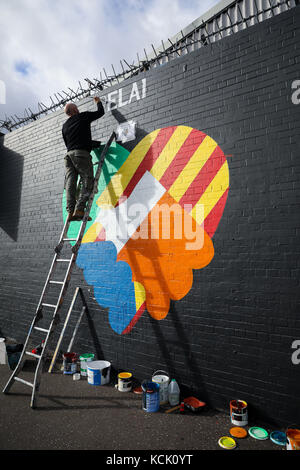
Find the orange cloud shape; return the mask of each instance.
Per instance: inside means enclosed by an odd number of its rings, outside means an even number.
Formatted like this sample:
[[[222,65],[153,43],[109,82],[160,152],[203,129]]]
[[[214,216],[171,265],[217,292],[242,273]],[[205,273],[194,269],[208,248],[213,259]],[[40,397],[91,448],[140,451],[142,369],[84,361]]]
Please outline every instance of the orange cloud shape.
[[[165,318],[169,311],[170,299],[178,300],[184,297],[192,287],[193,279],[193,269],[201,269],[208,265],[214,256],[214,249],[212,241],[205,230],[166,192],[157,205],[148,215],[135,234],[128,241],[124,247],[119,253],[117,260],[126,261],[131,267],[133,274],[132,280],[140,283],[144,286],[146,293],[146,307],[150,315],[157,320]],[[171,209],[175,204],[180,212],[182,227],[188,223],[197,239],[203,240],[201,248],[187,249],[192,240],[182,231],[182,235],[179,239],[177,232],[178,221],[175,217],[171,220],[169,236],[164,240],[162,216],[157,213],[157,206],[168,205]],[[153,234],[159,235],[153,239]]]

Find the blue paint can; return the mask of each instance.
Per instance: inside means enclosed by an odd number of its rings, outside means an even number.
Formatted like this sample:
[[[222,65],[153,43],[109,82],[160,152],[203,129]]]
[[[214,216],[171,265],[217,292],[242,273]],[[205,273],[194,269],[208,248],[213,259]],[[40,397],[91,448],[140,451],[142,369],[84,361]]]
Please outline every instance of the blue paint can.
[[[71,353],[67,353],[63,354],[63,360],[64,374],[69,374],[71,375],[77,372],[77,365],[78,355],[75,353],[69,352]]]
[[[160,401],[159,384],[151,381],[145,381],[147,380],[143,381],[141,385],[143,393],[142,400],[142,407],[144,411],[149,412],[157,412],[159,409],[160,405]]]

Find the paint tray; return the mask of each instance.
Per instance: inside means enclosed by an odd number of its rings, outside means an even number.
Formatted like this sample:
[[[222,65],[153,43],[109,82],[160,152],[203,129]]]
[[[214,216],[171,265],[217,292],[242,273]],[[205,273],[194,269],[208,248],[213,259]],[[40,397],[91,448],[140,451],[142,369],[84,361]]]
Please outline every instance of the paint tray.
[[[192,397],[188,397],[183,400],[185,407],[194,412],[198,412],[203,410],[205,408],[206,404],[195,397],[191,396]]]

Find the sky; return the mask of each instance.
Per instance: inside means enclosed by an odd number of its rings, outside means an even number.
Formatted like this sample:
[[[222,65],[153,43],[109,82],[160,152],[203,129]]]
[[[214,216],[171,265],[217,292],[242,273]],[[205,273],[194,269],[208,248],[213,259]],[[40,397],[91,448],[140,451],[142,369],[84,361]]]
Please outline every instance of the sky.
[[[51,104],[49,96],[70,88],[78,89],[78,80],[82,81],[86,78],[100,78],[100,73],[105,68],[108,74],[112,74],[112,63],[116,71],[121,71],[120,59],[125,59],[129,64],[136,60],[138,52],[140,58],[144,58],[144,47],[148,53],[152,50],[151,44],[158,45],[175,35],[220,1],[218,0],[0,0],[0,120],[11,115],[24,116],[24,110],[29,107],[34,112],[38,110],[37,103],[42,102],[46,105]]]

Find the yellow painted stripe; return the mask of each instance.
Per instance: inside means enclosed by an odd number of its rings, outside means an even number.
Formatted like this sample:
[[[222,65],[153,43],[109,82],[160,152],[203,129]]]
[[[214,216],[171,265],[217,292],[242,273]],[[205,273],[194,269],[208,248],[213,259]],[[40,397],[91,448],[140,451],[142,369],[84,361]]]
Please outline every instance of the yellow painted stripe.
[[[211,182],[208,186],[206,190],[202,195],[197,203],[194,207],[190,214],[196,220],[199,225],[201,225],[218,201],[222,196],[229,186],[229,171],[227,161],[222,165],[219,171]],[[202,211],[201,205],[204,207]]]
[[[192,156],[186,165],[170,188],[168,193],[177,201],[179,201],[198,174],[209,158],[217,146],[217,143],[213,139],[208,136],[207,135]]]
[[[82,238],[82,243],[86,243],[93,242],[95,241],[102,228],[102,225],[98,222],[96,222],[92,224],[84,235],[83,240]]]
[[[155,162],[150,172],[155,178],[159,181],[172,161],[179,150],[193,129],[189,127],[185,126],[178,126],[165,146],[161,153],[159,157]]]
[[[136,281],[134,283],[135,297],[136,307],[136,311],[138,311],[146,299],[145,291],[144,286],[140,283]]]
[[[97,201],[97,205],[100,206],[104,205],[115,206],[120,197],[123,193],[135,172],[159,133],[160,129],[158,129],[145,136],[133,150],[118,171],[112,178],[107,186],[100,196]]]

